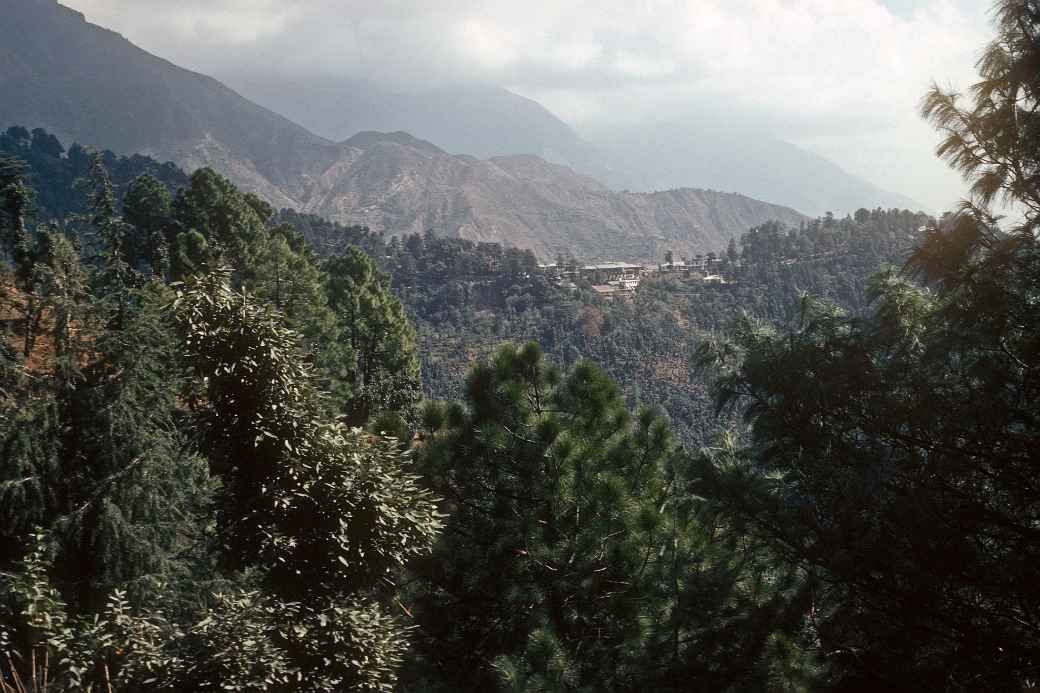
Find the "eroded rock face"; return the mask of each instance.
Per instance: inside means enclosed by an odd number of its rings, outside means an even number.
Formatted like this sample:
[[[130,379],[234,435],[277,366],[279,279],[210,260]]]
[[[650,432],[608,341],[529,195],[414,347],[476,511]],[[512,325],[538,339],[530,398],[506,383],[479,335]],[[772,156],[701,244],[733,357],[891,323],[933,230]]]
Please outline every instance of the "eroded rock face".
[[[74,141],[125,154],[137,152],[178,163],[190,171],[208,165],[279,207],[290,207],[395,235],[426,231],[531,249],[545,259],[562,252],[588,258],[612,256],[636,260],[656,259],[668,248],[677,254],[716,251],[749,227],[774,219],[794,225],[805,218],[793,210],[728,193],[689,189],[655,193],[619,193],[586,176],[533,155],[502,156],[486,159],[452,154],[406,133],[362,132],[341,143],[331,142],[244,98],[214,79],[185,70],[140,49],[118,34],[88,23],[82,15],[49,0],[15,2],[0,25],[0,126],[44,127],[68,144]]]

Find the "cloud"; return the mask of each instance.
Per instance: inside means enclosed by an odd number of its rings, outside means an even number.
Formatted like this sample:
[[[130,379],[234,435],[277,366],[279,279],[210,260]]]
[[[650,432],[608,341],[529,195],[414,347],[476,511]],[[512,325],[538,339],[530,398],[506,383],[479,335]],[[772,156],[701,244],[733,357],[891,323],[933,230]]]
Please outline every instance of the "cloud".
[[[195,0],[180,0],[176,3],[160,2],[149,0],[130,2],[123,0],[89,0],[85,2],[68,2],[64,3],[85,13],[89,21],[121,31],[137,43],[171,46],[183,41],[197,42],[210,46],[244,46],[277,37],[301,18],[304,7],[302,3],[287,3],[274,0],[218,0],[214,2]]]
[[[893,161],[893,152],[906,152],[904,173],[935,165],[916,113],[920,98],[933,79],[967,85],[974,78],[973,62],[992,32],[978,0],[437,0],[178,0],[64,0],[95,22],[119,31],[139,45],[187,67],[226,78],[270,74],[285,78],[366,78],[400,90],[452,82],[498,83],[539,101],[574,125],[602,130],[619,123],[650,122],[712,115],[719,120],[750,123],[811,147],[876,180],[894,167],[873,166],[859,151],[868,149],[876,160]],[[921,189],[955,185],[930,168]]]

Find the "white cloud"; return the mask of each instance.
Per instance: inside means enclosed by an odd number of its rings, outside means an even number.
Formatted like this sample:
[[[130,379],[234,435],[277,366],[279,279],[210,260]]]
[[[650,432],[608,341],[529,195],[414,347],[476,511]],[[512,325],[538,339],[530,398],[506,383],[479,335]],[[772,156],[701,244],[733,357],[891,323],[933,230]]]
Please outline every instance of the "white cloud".
[[[805,144],[887,187],[896,187],[883,177],[896,168],[907,193],[936,200],[955,182],[939,174],[916,114],[919,100],[933,78],[966,86],[974,78],[973,61],[992,32],[979,0],[837,0],[376,0],[181,0],[65,0],[97,23],[116,29],[141,46],[190,68],[220,76],[273,71],[311,77],[319,74],[368,78],[397,87],[456,81],[479,81],[504,85],[536,99],[575,125],[601,128],[617,120],[673,119],[709,110],[752,122]],[[921,173],[917,191],[912,173]]]
[[[273,0],[218,0],[211,2],[196,0],[182,0],[176,3],[143,1],[130,3],[123,0],[87,0],[83,2],[72,1],[64,3],[85,13],[90,21],[121,31],[136,42],[143,39],[160,45],[185,41],[201,41],[207,44],[239,46],[254,44],[282,34],[304,16],[304,3]]]

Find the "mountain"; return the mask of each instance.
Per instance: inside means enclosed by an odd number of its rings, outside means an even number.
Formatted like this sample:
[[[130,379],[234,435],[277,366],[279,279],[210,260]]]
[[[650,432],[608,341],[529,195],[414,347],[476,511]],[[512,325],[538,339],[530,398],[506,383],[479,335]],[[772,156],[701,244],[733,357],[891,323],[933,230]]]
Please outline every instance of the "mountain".
[[[497,87],[456,85],[412,92],[389,91],[367,80],[308,80],[235,75],[228,81],[246,96],[329,139],[339,140],[361,130],[403,130],[429,141],[450,152],[471,154],[482,158],[513,154],[535,154],[600,179],[619,189],[655,191],[686,187],[713,188],[738,192],[817,215],[830,211],[841,216],[862,207],[919,209],[922,205],[904,196],[885,191],[820,156],[750,127],[739,128],[719,118],[702,117],[682,122],[607,128],[594,131],[592,143],[538,102]]]
[[[729,239],[751,227],[774,219],[794,226],[807,218],[792,209],[764,203],[741,195],[704,190],[680,189],[656,193],[617,193],[593,179],[533,155],[504,156],[483,160],[463,155],[453,155],[404,133],[361,133],[343,143],[344,153],[328,175],[315,180],[312,196],[302,205],[303,210],[346,223],[359,224],[394,234],[433,230],[441,235],[457,236],[478,241],[496,241],[531,249],[544,259],[570,253],[589,259],[611,256],[645,260],[659,259],[667,249],[688,254],[724,249]]]
[[[45,128],[66,143],[78,142],[121,153],[143,153],[158,159],[174,161],[189,169],[211,164],[232,176],[236,182],[279,205],[290,205],[309,173],[335,159],[337,147],[283,117],[250,102],[212,78],[183,69],[138,48],[118,34],[86,22],[83,15],[52,0],[18,0],[6,4],[0,28],[0,124]]]
[[[323,137],[339,141],[361,131],[406,131],[455,154],[468,154],[480,158],[516,154],[534,154],[553,162],[566,164],[593,175],[604,171],[600,167],[601,152],[582,139],[574,129],[537,102],[500,87],[480,85],[452,85],[412,92],[390,91],[368,80],[316,80],[259,78],[255,76],[237,76],[226,80],[242,94],[260,104],[286,116]]]
[[[665,247],[684,254],[717,250],[749,227],[773,218],[793,224],[805,219],[797,212],[736,195],[685,189],[655,194],[615,193],[597,181],[534,155],[482,158],[449,152],[404,132],[364,132],[338,143],[314,134],[286,118],[252,102],[210,77],[187,71],[142,50],[118,34],[86,22],[84,16],[51,0],[21,0],[8,7],[0,27],[0,126],[44,127],[68,143],[75,141],[125,154],[140,153],[173,161],[190,170],[209,165],[278,206],[317,213],[339,222],[364,224],[390,234],[425,231],[534,249],[543,258],[563,252],[585,257],[613,256],[634,259],[658,258]],[[487,100],[512,98],[497,92]],[[570,136],[553,125],[564,140]]]
[[[815,216],[830,211],[841,217],[860,208],[922,209],[922,205],[905,196],[887,191],[847,171],[825,158],[751,127],[736,127],[710,117],[681,123],[667,123],[601,131],[593,139],[607,143],[608,159],[601,167],[601,178],[619,189],[662,190],[680,186],[705,186],[742,192],[755,198],[790,206]]]

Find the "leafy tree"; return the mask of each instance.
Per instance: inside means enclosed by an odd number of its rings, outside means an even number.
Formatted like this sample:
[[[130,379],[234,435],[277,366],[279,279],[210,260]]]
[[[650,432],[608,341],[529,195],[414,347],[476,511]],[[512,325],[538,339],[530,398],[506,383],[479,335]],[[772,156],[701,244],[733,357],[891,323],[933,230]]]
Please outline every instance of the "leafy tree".
[[[5,581],[0,582],[0,650],[5,656],[0,668],[0,689],[6,693],[30,690],[44,692],[55,690],[168,690],[169,675],[182,662],[164,646],[181,634],[158,613],[134,614],[123,592],[115,591],[97,616],[85,617],[72,615],[58,590],[53,587],[48,576],[51,567],[46,534],[36,532],[30,538],[30,550],[16,572],[4,574]],[[11,623],[21,623],[21,631],[10,628]],[[16,648],[19,641],[28,643],[24,650]]]
[[[158,177],[138,176],[130,184],[122,206],[107,155],[91,156],[74,146],[64,158],[46,135],[13,129],[0,143],[52,163],[55,171],[86,170],[86,199],[69,221],[34,227],[27,223],[30,199],[21,165],[4,160],[0,180],[4,250],[16,267],[4,299],[23,316],[24,338],[3,341],[0,386],[0,646],[6,655],[2,681],[50,679],[50,688],[133,690],[391,690],[405,649],[405,631],[392,613],[396,577],[407,561],[427,553],[441,522],[432,498],[404,463],[400,444],[333,423],[329,413],[342,408],[318,389],[329,374],[311,371],[348,326],[356,330],[365,395],[385,407],[393,395],[410,402],[418,374],[405,318],[385,279],[363,255],[339,266],[336,287],[301,234],[287,226],[267,227],[270,207],[205,170],[172,202]],[[176,301],[162,279],[163,235],[172,240],[174,275],[230,260],[236,269],[187,281]],[[409,392],[372,396],[395,377],[410,385]],[[331,293],[353,322],[343,324],[327,305]]]
[[[973,198],[957,216],[928,232],[908,267],[925,285],[891,271],[879,274],[873,283],[874,310],[859,319],[818,301],[806,299],[797,329],[783,334],[748,320],[740,321],[730,338],[705,347],[705,361],[723,372],[715,388],[720,406],[740,408],[751,423],[751,443],[714,458],[715,488],[732,488],[730,509],[796,563],[820,578],[814,606],[820,647],[831,667],[831,686],[854,690],[1019,690],[1035,685],[1038,668],[1040,595],[1033,575],[1040,553],[1035,461],[1040,447],[1040,406],[1040,252],[1036,232],[1040,217],[1036,177],[1040,138],[1037,122],[1040,15],[1034,2],[1003,0],[996,5],[998,37],[978,63],[983,80],[973,87],[974,105],[962,109],[956,96],[933,89],[923,110],[947,136],[938,151],[973,182]],[[985,205],[1000,198],[1023,206],[1024,222],[1003,232]]]
[[[332,424],[323,418],[324,405],[310,369],[300,357],[300,337],[282,326],[276,312],[230,289],[226,273],[187,284],[178,301],[178,313],[195,370],[206,385],[196,409],[210,466],[222,479],[219,526],[224,545],[224,562],[228,567],[261,570],[262,583],[293,625],[278,641],[301,675],[305,690],[391,690],[404,643],[401,630],[374,596],[391,584],[395,573],[407,560],[427,553],[441,522],[430,497],[407,471],[394,444],[366,439],[361,432]]]

